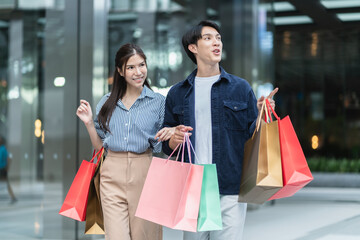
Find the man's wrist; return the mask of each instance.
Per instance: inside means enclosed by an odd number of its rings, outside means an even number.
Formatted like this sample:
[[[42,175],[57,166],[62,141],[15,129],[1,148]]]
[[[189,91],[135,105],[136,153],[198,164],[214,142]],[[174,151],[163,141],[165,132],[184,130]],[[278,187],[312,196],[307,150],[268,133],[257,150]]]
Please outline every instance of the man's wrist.
[[[173,151],[176,147],[176,143],[174,141],[174,137],[172,136],[169,141],[169,146]]]

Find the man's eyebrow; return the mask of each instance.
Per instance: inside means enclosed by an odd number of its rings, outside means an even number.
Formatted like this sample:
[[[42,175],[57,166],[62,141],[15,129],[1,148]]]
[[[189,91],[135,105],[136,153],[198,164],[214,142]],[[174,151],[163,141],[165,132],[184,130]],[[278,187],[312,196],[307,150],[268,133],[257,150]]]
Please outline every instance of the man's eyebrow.
[[[202,37],[205,36],[211,36],[215,34],[208,33],[206,33],[202,35]],[[222,36],[218,33],[216,34],[215,35],[216,36]]]

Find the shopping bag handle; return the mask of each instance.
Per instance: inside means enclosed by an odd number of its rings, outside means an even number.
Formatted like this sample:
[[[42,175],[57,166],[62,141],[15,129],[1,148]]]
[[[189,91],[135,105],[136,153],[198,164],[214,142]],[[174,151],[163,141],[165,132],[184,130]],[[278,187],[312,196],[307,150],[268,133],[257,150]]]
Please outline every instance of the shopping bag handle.
[[[187,140],[189,137],[188,133],[184,133],[183,145],[182,152],[182,157],[181,161],[183,164],[184,160],[184,154],[185,144],[187,145],[187,150],[189,158],[190,165],[191,163],[192,165],[191,157],[191,153],[189,144],[186,144],[186,143],[191,140]]]
[[[266,103],[266,99],[264,100],[265,104],[264,110],[265,114],[265,122],[268,123],[272,122],[272,118],[270,112],[270,111]]]
[[[272,107],[268,99],[264,100],[266,101],[267,108],[269,112],[269,116],[270,114],[270,109],[271,111],[277,120],[281,120],[280,119]],[[272,122],[272,119],[271,120]]]
[[[178,147],[180,152],[181,147],[182,143],[179,143],[172,152],[169,156],[167,160],[169,160],[176,151],[178,149]],[[179,147],[179,145],[180,147],[179,149]]]
[[[266,103],[264,100],[260,111],[260,115],[258,119],[257,120],[256,124],[256,128],[253,134],[254,136],[255,132],[257,132],[259,130],[260,124],[262,117],[262,116]]]
[[[259,131],[260,125],[262,118],[262,114],[265,113],[265,122],[269,122],[267,121],[272,117],[270,117],[268,112],[267,111],[266,101],[267,100],[263,101],[262,106],[260,111],[260,115],[256,122],[256,127],[253,133],[251,138],[254,138],[255,133]]]
[[[179,154],[181,151],[183,144],[184,143],[179,143],[175,148],[173,151],[168,157],[166,161],[166,162],[169,161],[172,156],[176,151],[178,148],[178,151],[175,161],[178,161],[179,155]]]
[[[198,162],[200,162],[197,156],[193,146],[190,140],[189,136],[188,135],[186,140],[188,145],[190,145],[191,148],[194,153],[194,155]]]
[[[102,157],[104,150],[103,146],[95,155],[95,151],[96,151],[94,148],[93,156],[91,160],[90,159],[90,163],[93,163],[96,156],[97,158],[97,165],[99,161],[99,159]]]
[[[179,153],[182,152],[181,162],[183,163],[184,161],[184,155],[185,143],[190,142],[190,144],[191,144],[188,133],[185,133],[184,136],[183,142],[178,144],[169,156],[168,155],[167,161],[172,157],[174,153],[178,150],[177,156],[175,161],[177,161],[179,157]],[[189,162],[192,163],[191,158],[191,153],[189,144],[188,143],[187,148],[188,148]],[[195,154],[195,151],[194,152]]]

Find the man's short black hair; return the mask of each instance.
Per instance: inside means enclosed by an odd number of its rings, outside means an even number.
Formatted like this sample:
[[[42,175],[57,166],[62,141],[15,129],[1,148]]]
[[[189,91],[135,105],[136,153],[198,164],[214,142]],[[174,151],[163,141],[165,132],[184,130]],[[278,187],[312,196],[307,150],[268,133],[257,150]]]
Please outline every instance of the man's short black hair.
[[[191,44],[197,44],[197,42],[202,36],[201,37],[202,28],[206,26],[214,28],[220,35],[220,27],[214,22],[207,20],[203,20],[198,24],[194,26],[185,33],[182,38],[182,43],[185,51],[190,59],[196,64],[197,64],[196,58],[194,54],[187,47]]]

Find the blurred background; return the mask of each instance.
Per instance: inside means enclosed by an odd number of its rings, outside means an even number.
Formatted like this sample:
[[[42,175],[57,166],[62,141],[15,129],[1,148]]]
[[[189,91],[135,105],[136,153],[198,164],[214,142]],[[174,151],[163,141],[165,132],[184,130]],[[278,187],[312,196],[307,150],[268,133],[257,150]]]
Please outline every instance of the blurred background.
[[[98,101],[111,88],[115,53],[122,44],[132,42],[140,44],[148,58],[148,75],[153,89],[165,95],[172,85],[184,79],[195,67],[182,49],[181,38],[186,29],[204,19],[213,20],[220,25],[224,47],[221,65],[230,73],[242,77],[250,83],[258,97],[267,94],[276,86],[281,90],[276,94],[277,112],[282,118],[289,114],[315,179],[303,192],[293,198],[296,204],[324,201],[342,201],[347,208],[350,200],[352,209],[359,209],[359,195],[357,189],[360,185],[360,51],[360,0],[291,0],[285,1],[265,0],[20,0],[0,0],[0,135],[5,139],[9,157],[8,182],[0,180],[0,239],[96,239],[101,237],[83,236],[84,225],[58,215],[59,209],[81,161],[91,157],[91,144],[84,126],[76,117],[75,112],[80,99],[86,99],[95,107]],[[255,236],[259,231],[256,224],[262,217],[262,209],[293,205],[291,198],[271,205],[250,207],[246,239],[266,239]],[[283,239],[279,235],[269,236],[273,228],[268,227],[267,239]],[[283,220],[279,209],[269,215]],[[346,187],[350,191],[343,195],[338,191]],[[14,196],[8,191],[7,183],[10,183]],[[354,217],[354,211],[349,211],[349,217]],[[324,238],[302,238],[300,239],[336,239]],[[336,191],[325,190],[338,186]],[[328,226],[337,222],[336,217]],[[356,235],[354,239],[360,239],[360,235]],[[297,238],[283,237],[288,240]],[[315,207],[308,210],[320,209]]]

